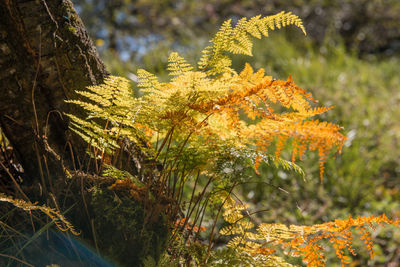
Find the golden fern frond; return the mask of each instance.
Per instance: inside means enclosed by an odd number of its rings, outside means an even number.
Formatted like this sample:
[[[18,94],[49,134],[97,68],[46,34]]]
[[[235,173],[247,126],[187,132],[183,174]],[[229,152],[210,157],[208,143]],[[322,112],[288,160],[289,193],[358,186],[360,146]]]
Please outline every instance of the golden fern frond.
[[[97,117],[101,116],[104,112],[104,109],[101,107],[97,105],[83,101],[77,100],[68,100],[65,102],[77,105],[84,109],[88,111],[91,116]],[[103,103],[109,104],[106,101],[102,100],[101,99],[102,103]],[[101,98],[100,96],[99,98]]]
[[[336,125],[307,119],[332,109],[329,107],[322,107],[312,108],[310,104],[314,99],[307,91],[295,85],[290,76],[286,81],[276,80],[269,76],[265,76],[263,68],[255,73],[250,65],[246,64],[242,72],[235,76],[236,82],[232,84],[226,94],[216,98],[190,105],[190,108],[205,114],[214,114],[209,120],[208,128],[213,132],[224,138],[233,140],[239,146],[243,146],[242,140],[246,140],[247,144],[255,144],[261,154],[276,140],[275,158],[279,159],[281,153],[290,138],[292,142],[292,164],[298,158],[302,158],[308,147],[309,151],[318,151],[320,159],[321,181],[328,151],[335,147],[339,152],[346,138],[340,133],[341,128]],[[270,103],[279,103],[291,112],[277,113],[270,107]],[[242,111],[251,119],[258,120],[254,123],[249,123],[241,119],[238,113]],[[260,161],[259,157],[255,162],[255,168]],[[226,129],[220,125],[226,124]],[[290,164],[284,164],[290,169]]]
[[[374,229],[376,225],[391,225],[400,228],[400,223],[399,219],[395,220],[388,219],[385,214],[379,216],[359,217],[354,219],[350,217],[344,220],[338,220],[308,227],[304,226],[291,226],[287,229],[285,237],[290,236],[284,240],[277,241],[283,248],[292,251],[295,256],[304,256],[303,260],[309,266],[325,266],[325,258],[323,254],[323,247],[317,243],[325,239],[331,243],[336,252],[336,255],[343,265],[350,263],[350,257],[345,255],[346,249],[351,255],[356,255],[355,251],[352,247],[353,236],[352,229],[360,234],[360,238],[364,243],[371,258],[374,256],[372,237],[369,229]],[[264,235],[266,231],[261,234]]]
[[[193,68],[189,63],[188,65],[187,61],[176,52],[172,52],[169,57],[168,60],[168,65],[167,70],[170,72],[169,75],[174,76],[178,76],[186,72],[194,70],[193,69]]]
[[[11,203],[12,204],[16,207],[20,208],[26,211],[39,210],[44,213],[51,219],[52,219],[55,224],[59,230],[64,231],[69,231],[75,235],[79,235],[79,233],[75,230],[73,226],[60,212],[56,210],[43,205],[44,206],[40,206],[32,203],[28,201],[26,201],[19,199],[15,199],[2,193],[0,193],[0,201],[5,202]]]
[[[261,255],[254,257],[255,265],[253,266],[268,267],[292,267],[295,266],[287,262],[282,258],[277,256],[269,255]]]
[[[247,220],[243,220],[244,218],[242,212],[248,205],[236,203],[230,196],[225,193],[220,193],[222,198],[226,199],[223,205],[225,211],[223,214],[224,220],[230,223],[230,225],[226,226],[220,230],[220,235],[235,235],[227,244],[227,246],[235,250],[239,254],[245,253],[246,254],[250,254],[252,258],[252,262],[258,266],[292,266],[281,258],[271,255],[271,254],[275,253],[275,249],[265,247],[260,240],[264,240],[259,233],[252,232],[254,224]],[[231,215],[235,213],[235,217]],[[233,217],[236,220],[232,220]]]
[[[104,84],[93,86],[89,86],[86,91],[77,91],[78,94],[88,99],[88,101],[74,100],[68,100],[65,102],[81,106],[87,113],[89,119],[94,118],[103,118],[112,122],[116,122],[130,117],[131,113],[135,111],[135,105],[137,102],[133,96],[133,92],[130,87],[128,80],[122,77],[109,76],[105,79]]]
[[[230,235],[239,234],[243,234],[240,230],[240,229],[233,226],[234,225],[228,225],[230,226],[226,226],[220,229],[219,232],[222,235]],[[229,217],[228,218],[229,220]]]
[[[160,83],[155,75],[142,69],[140,69],[137,71],[138,77],[138,87],[143,88],[142,90],[145,92],[146,92],[152,89],[161,87],[160,86]]]
[[[264,36],[268,37],[268,31],[276,28],[280,29],[289,25],[294,25],[298,27],[306,34],[305,29],[300,18],[290,12],[289,13],[281,12],[275,15],[261,18],[261,15],[254,17],[249,20],[243,18],[239,20],[235,27],[232,27],[231,20],[225,21],[215,36],[211,41],[212,45],[203,50],[201,58],[198,64],[199,68],[203,70],[208,68],[210,74],[215,74],[233,71],[230,67],[231,63],[222,52],[230,52],[234,54],[242,54],[252,56],[252,50],[253,44],[250,37],[260,38]]]
[[[269,29],[274,30],[276,26],[279,29],[290,25],[294,25],[301,29],[304,34],[306,35],[306,31],[303,25],[302,21],[299,17],[295,15],[290,12],[285,12],[283,11],[279,13],[272,16],[266,17],[265,17],[263,22],[262,23],[258,23],[257,25],[264,36],[268,36],[268,31]]]
[[[276,119],[264,118],[257,124],[248,126],[247,129],[243,129],[242,133],[256,140],[256,145],[261,148],[268,146],[273,140],[273,136],[277,137],[275,155],[278,159],[282,150],[287,140],[290,138],[294,139],[293,146],[294,157],[292,158],[293,162],[296,156],[300,157],[305,153],[307,146],[310,151],[318,151],[320,159],[320,178],[322,179],[324,168],[324,164],[327,158],[326,155],[333,147],[337,147],[339,154],[345,138],[340,132],[341,128],[336,125],[316,120],[306,121],[277,121]]]
[[[90,103],[76,100],[69,102],[84,108],[89,115],[85,120],[70,115],[72,128],[88,142],[101,149],[117,147],[118,136],[127,136],[133,139],[140,133],[144,134],[148,143],[153,142],[159,156],[165,158],[163,166],[167,168],[161,179],[169,179],[178,166],[187,167],[188,173],[177,182],[183,186],[195,170],[219,180],[229,180],[226,184],[241,181],[240,171],[231,176],[234,170],[230,168],[225,172],[216,162],[221,160],[234,166],[225,152],[225,148],[237,151],[250,151],[241,162],[245,168],[258,165],[262,161],[279,165],[284,169],[293,170],[304,176],[304,171],[293,162],[308,150],[318,151],[321,180],[329,149],[340,151],[346,138],[340,133],[341,127],[309,118],[327,111],[332,107],[312,107],[313,98],[310,93],[296,85],[290,76],[285,80],[277,80],[265,75],[263,68],[255,72],[248,63],[239,75],[231,68],[232,62],[228,53],[251,55],[252,45],[251,37],[260,38],[268,35],[268,31],[291,25],[297,26],[305,33],[301,20],[290,13],[282,12],[276,15],[263,18],[259,16],[249,19],[240,19],[234,28],[230,20],[226,21],[203,53],[198,65],[201,71],[196,71],[177,53],[171,53],[168,68],[172,77],[169,82],[160,83],[156,76],[144,70],[138,70],[138,85],[146,94],[138,99],[133,98],[129,84],[123,79],[112,77],[103,85],[90,87],[87,92],[78,92],[82,96],[88,98]],[[303,256],[303,260],[311,265],[324,264],[323,247],[317,242],[325,238],[333,244],[339,258],[345,263],[344,248],[351,248],[349,226],[358,227],[368,251],[372,251],[372,241],[367,227],[374,223],[395,224],[386,218],[337,221],[333,224],[326,224],[310,226],[287,226],[280,224],[261,224],[256,231],[247,211],[247,205],[234,201],[227,193],[222,196],[224,210],[222,215],[228,224],[219,232],[223,235],[235,235],[228,245],[238,251],[252,255],[261,262],[258,266],[280,264],[279,258],[273,258],[271,245],[279,245],[292,251],[292,255]],[[290,140],[292,148],[292,162],[280,158],[281,153]],[[275,113],[272,103],[279,104],[287,112]],[[275,154],[267,154],[271,144],[275,144]],[[164,180],[167,192],[171,183]],[[121,177],[125,174],[118,172]]]
[[[99,85],[93,86],[88,86],[86,91],[76,91],[76,93],[85,97],[96,104],[96,106],[101,108],[108,107],[114,105],[120,106],[122,103],[126,103],[126,98],[132,98],[132,90],[130,92],[129,81],[122,77],[110,76],[104,79],[104,83]],[[83,108],[86,102],[74,100],[67,100],[66,103],[72,103],[81,105]],[[90,106],[87,107],[86,110],[90,111]],[[94,112],[95,112],[99,109],[95,109]]]

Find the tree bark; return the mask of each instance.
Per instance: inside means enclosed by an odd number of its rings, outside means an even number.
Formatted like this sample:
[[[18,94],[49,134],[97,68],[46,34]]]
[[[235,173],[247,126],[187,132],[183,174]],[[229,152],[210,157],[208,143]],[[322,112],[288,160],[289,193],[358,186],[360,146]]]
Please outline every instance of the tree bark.
[[[12,145],[24,169],[25,177],[31,183],[40,177],[49,179],[45,164],[47,163],[52,175],[63,175],[63,169],[56,157],[62,157],[69,168],[71,163],[65,148],[68,140],[75,143],[75,148],[83,147],[78,138],[67,138],[68,121],[63,114],[71,112],[70,107],[64,101],[75,96],[75,90],[84,90],[86,86],[101,83],[104,77],[108,74],[93,45],[82,23],[69,0],[36,1],[4,0],[0,4],[0,119],[1,127]]]
[[[66,99],[77,99],[76,90],[85,90],[86,86],[101,83],[108,73],[85,29],[70,0],[0,0],[0,127],[10,142],[23,168],[25,188],[40,188],[40,190],[31,190],[28,196],[32,201],[49,199],[45,192],[55,186],[62,189],[67,183],[65,168],[70,169],[79,168],[85,155],[86,144],[78,137],[68,132],[68,120],[64,113],[74,113],[73,106],[65,103]],[[100,250],[112,256],[118,252],[121,257],[131,256],[127,259],[116,259],[129,267],[148,256],[136,254],[140,252],[152,256],[156,261],[165,246],[167,229],[161,220],[153,219],[154,228],[145,225],[144,215],[146,211],[142,204],[131,198],[129,192],[111,192],[112,182],[100,182],[99,191],[92,190],[88,193],[85,186],[77,180],[68,183],[76,190],[81,190],[81,202],[69,214],[73,224],[83,230],[82,237],[94,243],[98,240]],[[123,142],[121,161],[122,168],[134,174],[138,174],[146,157],[135,144]],[[119,194],[120,199],[124,199],[124,206],[114,199]],[[132,222],[136,219],[137,225],[132,229]],[[82,217],[87,217],[86,223],[82,223]],[[152,177],[150,169],[145,175]],[[132,251],[132,246],[138,247],[137,251]],[[143,233],[147,233],[147,237],[143,239]],[[122,222],[117,218],[125,218]],[[152,245],[159,249],[151,249]],[[75,195],[74,200],[80,198]]]

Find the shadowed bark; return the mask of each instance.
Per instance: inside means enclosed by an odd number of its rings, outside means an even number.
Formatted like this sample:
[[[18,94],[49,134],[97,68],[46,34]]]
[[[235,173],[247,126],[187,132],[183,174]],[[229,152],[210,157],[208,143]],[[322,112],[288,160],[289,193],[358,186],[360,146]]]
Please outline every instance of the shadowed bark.
[[[88,85],[100,83],[107,74],[106,70],[97,53],[81,21],[74,10],[69,0],[59,1],[28,1],[6,0],[0,2],[0,105],[1,127],[14,148],[24,169],[25,177],[31,183],[36,179],[43,176],[49,179],[47,171],[45,167],[46,161],[52,176],[58,176],[63,174],[61,163],[57,158],[63,158],[66,166],[72,167],[69,154],[65,154],[67,141],[72,142],[75,149],[85,147],[78,138],[67,137],[68,121],[62,114],[66,112],[71,112],[70,106],[63,102],[75,96],[74,90],[83,90]],[[83,151],[78,149],[77,155]]]

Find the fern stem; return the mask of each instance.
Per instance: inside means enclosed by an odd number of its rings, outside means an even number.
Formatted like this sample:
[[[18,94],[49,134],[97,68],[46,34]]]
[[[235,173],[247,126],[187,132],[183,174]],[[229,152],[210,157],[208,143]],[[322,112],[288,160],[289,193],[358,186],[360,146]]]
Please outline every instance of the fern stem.
[[[189,212],[191,208],[192,202],[195,194],[195,190],[197,185],[198,179],[199,181],[200,171],[198,171],[196,177],[194,185],[192,191],[190,199],[188,208],[187,210],[188,212],[186,217],[188,218],[190,217]]]
[[[205,211],[207,207],[209,199],[210,199],[211,195],[210,193],[209,193],[206,198],[206,199],[203,204],[202,207],[202,208],[199,213],[200,214],[201,214],[200,222],[199,222],[198,226],[198,230],[197,232],[194,240],[195,240],[199,237],[200,229],[201,226],[205,215]],[[197,222],[196,218],[195,217],[195,222]]]
[[[178,174],[177,176],[174,176],[173,190],[172,193],[171,197],[174,198],[175,196],[176,185],[178,180],[178,176],[179,178]],[[183,179],[186,166],[186,163],[184,163],[181,173],[181,177],[183,177],[180,179]]]
[[[165,144],[168,140],[169,136],[171,135],[173,131],[175,126],[173,126],[168,132],[161,145],[155,157],[155,162],[158,158],[158,157],[160,154],[165,145]]]
[[[206,264],[210,256],[213,237],[217,221],[222,210],[224,204],[228,199],[234,188],[237,184],[234,182],[228,193],[227,197],[225,198],[223,202],[220,206],[218,210],[218,212],[214,220],[210,235],[209,240],[209,242],[207,250],[207,255],[204,261],[205,261],[204,264]]]

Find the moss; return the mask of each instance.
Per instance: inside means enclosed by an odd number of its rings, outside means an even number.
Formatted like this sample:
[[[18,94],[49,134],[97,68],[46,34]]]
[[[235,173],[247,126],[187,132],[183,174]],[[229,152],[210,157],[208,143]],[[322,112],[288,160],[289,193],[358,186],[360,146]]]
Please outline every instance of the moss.
[[[68,26],[68,30],[74,33],[78,32],[77,31],[77,29],[76,28],[72,26]]]
[[[146,216],[144,207],[127,195],[117,194],[111,190],[102,188],[95,191],[92,196],[91,204],[94,215],[94,226],[96,230],[98,245],[101,252],[123,266],[144,266],[143,262],[150,257],[157,263],[160,256],[165,249],[167,238],[168,229],[166,225],[166,221],[162,216],[154,223],[147,223],[144,221]]]
[[[83,24],[80,18],[76,12],[73,6],[73,4],[72,2],[68,0],[63,0],[62,3],[60,10],[61,10],[66,14],[68,14],[68,16],[72,23],[77,23],[81,25],[83,25]]]

